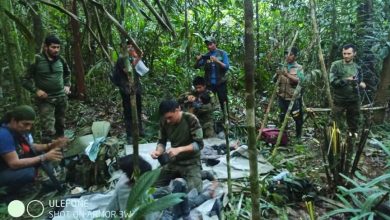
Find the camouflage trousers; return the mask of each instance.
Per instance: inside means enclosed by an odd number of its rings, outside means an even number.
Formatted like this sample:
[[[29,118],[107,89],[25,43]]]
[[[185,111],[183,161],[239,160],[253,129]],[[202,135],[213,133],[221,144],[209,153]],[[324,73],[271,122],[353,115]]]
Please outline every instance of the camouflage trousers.
[[[205,123],[201,124],[203,132],[203,138],[210,138],[215,136],[214,127],[214,123],[212,122],[207,122]]]
[[[175,179],[178,178],[183,178],[187,183],[187,190],[188,192],[195,188],[200,192],[202,191],[201,166],[201,164],[185,165],[178,165],[170,163],[166,164],[162,168],[160,175],[158,179],[154,185],[158,187],[161,187],[169,185],[170,181]]]
[[[356,133],[358,130],[360,122],[360,105],[359,101],[353,101],[351,102],[334,102],[334,106],[332,109],[332,117],[333,121],[335,121],[340,130],[345,130],[346,126],[345,125],[344,118],[346,118],[346,120],[348,127],[348,131],[353,132],[351,133]]]
[[[61,97],[50,97],[46,99],[37,99],[36,101],[39,113],[40,119],[40,125],[42,133],[42,137],[41,139],[42,143],[46,143],[50,142],[53,138],[64,136],[65,119],[65,115],[67,108],[68,103],[67,96]]]

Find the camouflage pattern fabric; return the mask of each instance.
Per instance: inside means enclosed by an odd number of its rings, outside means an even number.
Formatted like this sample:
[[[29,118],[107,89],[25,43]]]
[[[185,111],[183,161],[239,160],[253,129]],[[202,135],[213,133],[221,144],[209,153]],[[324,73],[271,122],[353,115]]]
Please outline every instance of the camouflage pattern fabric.
[[[187,184],[187,190],[189,191],[194,188],[196,188],[200,193],[202,190],[201,167],[200,162],[200,160],[198,164],[197,164],[182,166],[184,165],[178,165],[171,163],[169,163],[162,167],[162,169],[159,177],[156,183],[155,182],[155,186],[160,187],[169,185],[170,181],[177,178],[182,178],[186,180]]]
[[[359,101],[351,101],[349,102],[335,102],[335,104],[332,109],[332,120],[336,122],[338,126],[341,130],[345,130],[346,127],[343,118],[346,117],[346,121],[350,132],[355,133],[358,131],[359,126],[361,118],[360,115],[360,105]]]
[[[196,93],[195,91],[191,92],[187,92],[179,96],[178,100],[181,105],[182,109],[193,114],[198,118],[202,128],[203,132],[203,138],[209,138],[215,136],[214,127],[213,112],[215,109],[215,101],[214,94],[208,90],[202,93]],[[202,95],[209,96],[210,101],[206,103],[202,103],[200,99]],[[196,96],[196,102],[188,102],[186,98],[190,95]]]
[[[64,136],[65,118],[65,113],[67,109],[67,96],[61,96],[59,97],[43,99],[36,99],[36,101],[40,117],[40,122],[42,134],[42,143],[46,143],[50,142],[53,138]]]

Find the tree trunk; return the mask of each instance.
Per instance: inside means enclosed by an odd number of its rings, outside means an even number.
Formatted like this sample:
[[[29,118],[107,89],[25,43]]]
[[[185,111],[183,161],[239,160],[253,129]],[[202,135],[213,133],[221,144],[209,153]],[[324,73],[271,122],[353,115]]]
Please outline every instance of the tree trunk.
[[[260,200],[258,175],[257,158],[258,153],[256,146],[255,119],[255,108],[254,87],[255,49],[254,36],[253,29],[253,6],[251,0],[245,0],[244,4],[245,28],[245,40],[244,44],[245,50],[245,57],[244,66],[245,76],[246,98],[247,127],[248,135],[248,146],[250,165],[250,184],[251,190],[252,212],[252,219],[256,220],[260,218]]]
[[[388,53],[386,58],[383,61],[382,70],[380,75],[380,79],[378,87],[378,89],[375,94],[375,98],[374,101],[375,105],[380,106],[384,106],[389,104],[390,96],[390,53]],[[373,119],[375,123],[381,123],[384,121],[385,117],[385,111],[376,111],[374,115]],[[386,0],[385,5],[385,6],[383,10],[383,14],[387,16],[387,19],[389,22],[390,18],[390,2]],[[390,34],[388,34],[387,39],[387,41],[390,41]],[[390,50],[389,46],[388,49]]]
[[[371,91],[375,91],[378,83],[378,78],[376,74],[375,65],[375,56],[371,50],[372,46],[376,43],[376,37],[372,36],[373,30],[373,20],[372,16],[373,12],[373,4],[372,0],[361,0],[357,9],[357,24],[358,46],[361,50],[357,52],[361,58],[360,65],[362,69],[364,82],[367,84],[366,90]],[[368,92],[371,101],[372,92]]]
[[[134,72],[129,60],[129,55],[127,49],[127,45],[125,42],[124,45],[122,49],[122,53],[125,60],[125,64],[127,71],[129,75],[129,81],[131,113],[132,132],[133,144],[132,142],[133,148],[134,159],[134,163],[135,177],[139,177],[140,173],[139,168],[139,162],[138,158],[139,152],[139,142],[138,144],[139,136],[138,111],[137,112],[136,102],[136,93],[137,89],[136,86],[137,86],[134,81],[134,74],[138,74]]]
[[[256,0],[256,13],[255,11],[256,17],[256,44],[255,42],[256,50],[256,55],[255,53],[256,61],[256,70],[259,66],[257,65],[260,65],[260,32],[259,8],[259,0]]]
[[[374,103],[378,106],[385,106],[389,105],[390,97],[390,53],[388,53],[387,57],[384,59],[382,69],[380,76],[380,82],[378,88],[376,92]],[[376,111],[374,115],[373,120],[375,123],[380,123],[384,121],[385,117],[385,111]],[[390,42],[390,35],[389,33],[388,39]]]
[[[184,1],[185,7],[185,25],[185,36],[187,41],[186,52],[186,65],[189,66],[190,66],[190,44],[189,33],[188,16],[188,1],[186,0]]]
[[[74,70],[76,78],[76,96],[79,100],[83,100],[85,99],[86,91],[85,85],[83,59],[81,49],[81,45],[80,28],[79,23],[75,19],[71,18],[71,25],[73,36],[73,42],[72,46],[74,59],[75,68]],[[72,3],[72,10],[71,10],[73,14],[77,15],[77,0],[73,0]]]
[[[312,22],[315,38],[317,42],[318,46],[318,54],[321,65],[321,69],[322,73],[325,83],[326,89],[326,93],[328,101],[329,106],[332,108],[333,104],[332,98],[330,90],[329,77],[326,68],[322,50],[321,43],[321,39],[319,33],[318,27],[317,25],[316,12],[314,0],[310,0],[310,5]]]
[[[0,7],[0,14],[1,22],[0,24],[4,40],[9,68],[9,72],[11,76],[14,87],[14,91],[16,102],[19,105],[27,102],[26,93],[22,88],[20,81],[21,74],[24,72],[24,68],[22,62],[23,61],[18,39],[18,34],[15,26],[13,22],[9,19]],[[13,13],[12,5],[10,0],[6,0],[2,7],[12,13]]]
[[[41,16],[39,16],[39,14],[34,13],[39,11],[38,5],[32,5],[32,6],[35,11],[31,10],[31,14],[33,25],[33,29],[35,44],[35,53],[40,53],[42,49],[42,45],[44,38],[45,34],[44,29],[42,23]]]
[[[337,9],[336,11],[337,4],[336,0],[332,0],[331,8],[332,6],[331,15],[331,27],[333,28],[330,28],[331,34],[331,42],[329,54],[328,58],[326,61],[326,66],[330,68],[331,64],[336,57],[337,57],[339,45],[338,46],[337,37],[338,30],[337,21]]]

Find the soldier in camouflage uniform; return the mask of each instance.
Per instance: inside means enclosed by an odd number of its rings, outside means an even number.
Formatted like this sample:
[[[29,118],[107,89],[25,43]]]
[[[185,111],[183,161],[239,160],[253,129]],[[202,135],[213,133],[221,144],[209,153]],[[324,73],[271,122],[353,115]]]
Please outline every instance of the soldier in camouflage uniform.
[[[214,122],[212,116],[214,109],[214,96],[212,92],[206,88],[206,82],[204,78],[197,76],[193,81],[193,86],[195,87],[195,91],[189,92],[184,94],[179,98],[179,102],[183,107],[187,111],[196,115],[202,127],[203,133],[203,138],[209,138],[215,136],[214,127]]]
[[[22,80],[22,84],[27,90],[36,95],[36,102],[39,111],[42,134],[42,143],[48,143],[55,138],[64,136],[65,118],[65,114],[67,107],[67,97],[66,95],[70,93],[70,73],[68,65],[65,61],[59,54],[61,41],[55,36],[51,35],[46,38],[44,43],[43,52],[35,55],[35,62],[28,68],[27,73]]]
[[[158,186],[167,186],[171,180],[178,178],[183,178],[186,182],[188,192],[195,187],[200,193],[202,189],[200,151],[203,147],[203,138],[202,129],[198,120],[195,115],[186,112],[182,112],[178,103],[172,100],[167,100],[160,103],[159,112],[161,117],[160,124],[159,139],[155,151],[151,152],[152,158],[157,159],[165,152],[169,155],[169,162],[162,167],[161,173],[155,185]],[[171,143],[171,148],[166,151],[166,146],[168,139]]]
[[[353,133],[357,133],[360,117],[360,101],[359,88],[365,89],[366,85],[362,79],[362,74],[358,65],[353,60],[356,55],[356,50],[354,44],[347,44],[343,46],[342,53],[344,59],[333,62],[330,69],[330,82],[331,90],[333,97],[334,106],[332,110],[332,117],[335,122],[338,123],[338,126],[343,127],[342,119],[345,111],[349,132]]]

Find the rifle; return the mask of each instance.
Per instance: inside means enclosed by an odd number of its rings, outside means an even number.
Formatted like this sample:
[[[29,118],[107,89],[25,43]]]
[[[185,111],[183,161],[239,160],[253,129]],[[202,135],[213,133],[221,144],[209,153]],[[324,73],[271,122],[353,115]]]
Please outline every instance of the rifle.
[[[58,192],[60,192],[64,190],[64,188],[60,182],[58,180],[54,174],[53,167],[46,161],[42,161],[40,165],[42,169],[47,175],[51,181],[54,185]],[[34,147],[30,145],[31,144],[27,142],[31,151],[34,157],[39,155]]]

